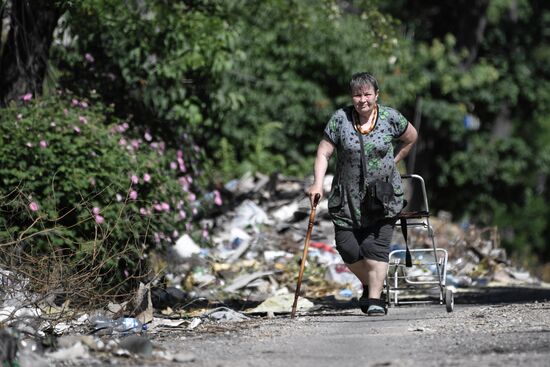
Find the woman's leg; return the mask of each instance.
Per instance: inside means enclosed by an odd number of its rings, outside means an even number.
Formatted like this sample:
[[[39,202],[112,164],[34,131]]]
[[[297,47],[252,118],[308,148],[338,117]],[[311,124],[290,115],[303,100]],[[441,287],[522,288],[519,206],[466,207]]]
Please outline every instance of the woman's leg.
[[[386,262],[368,259],[362,259],[352,264],[347,264],[347,266],[354,275],[361,281],[363,285],[368,285],[369,289],[368,298],[375,298],[379,299],[381,295],[386,277],[388,267],[388,263]]]
[[[384,282],[387,276],[389,256],[389,250],[395,224],[395,220],[391,219],[382,222],[370,229],[360,245],[363,257],[364,266],[367,278],[367,283],[369,287],[369,298],[374,299],[380,299],[383,290]]]
[[[364,240],[364,236],[360,232],[349,229],[347,230],[335,228],[336,232],[335,241],[336,239],[336,247],[348,269],[360,280],[363,285],[363,292],[360,298],[361,310],[366,313],[367,311],[368,305],[365,301],[369,298],[368,289],[369,276],[366,262],[361,254],[360,243]]]
[[[363,285],[369,285],[369,273],[366,261],[365,259],[362,259],[352,264],[346,264],[349,270],[360,280]]]
[[[364,259],[366,271],[368,275],[369,294],[368,297],[373,298],[379,299],[381,296],[383,290],[384,282],[386,278],[388,267],[388,262],[379,261],[368,259]]]
[[[380,300],[388,267],[389,244],[393,233],[393,223],[380,223],[380,225],[368,228],[357,230],[348,230],[336,229],[336,247],[342,258],[350,271],[360,280],[363,285],[363,293],[360,299],[361,307],[362,311],[366,313],[369,305],[368,299],[376,299]]]

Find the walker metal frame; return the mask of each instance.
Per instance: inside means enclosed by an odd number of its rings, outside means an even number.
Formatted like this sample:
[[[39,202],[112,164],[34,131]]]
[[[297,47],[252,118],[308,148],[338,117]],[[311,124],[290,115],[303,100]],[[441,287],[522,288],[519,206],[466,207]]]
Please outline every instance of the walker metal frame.
[[[421,227],[426,229],[431,243],[431,248],[414,248],[413,244],[409,243],[412,260],[413,268],[407,268],[404,259],[407,250],[403,249],[393,250],[389,255],[389,265],[385,283],[386,293],[386,301],[388,306],[396,306],[404,304],[433,303],[433,299],[426,300],[426,291],[437,290],[439,294],[439,304],[445,304],[447,312],[452,312],[454,308],[454,294],[446,285],[448,254],[446,250],[436,247],[434,232],[429,220],[430,215],[424,179],[419,174],[402,175],[402,179],[409,179],[411,184],[418,180],[421,187],[423,206],[420,211],[402,211],[397,218],[406,222],[406,227]],[[414,296],[414,298],[406,297],[400,298],[403,293]],[[422,300],[418,300],[419,293],[424,296]]]

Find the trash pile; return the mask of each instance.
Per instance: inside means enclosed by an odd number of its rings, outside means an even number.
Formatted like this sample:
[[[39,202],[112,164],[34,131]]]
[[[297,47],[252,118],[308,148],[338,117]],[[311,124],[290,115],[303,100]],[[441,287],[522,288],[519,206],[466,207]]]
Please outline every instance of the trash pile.
[[[175,247],[180,256],[186,257],[191,250],[201,261],[198,267],[187,261],[182,269],[175,266],[173,285],[187,281],[197,296],[226,298],[230,296],[262,301],[271,296],[294,291],[298,265],[302,254],[310,210],[310,200],[304,193],[310,182],[277,176],[268,177],[257,174],[245,176],[239,180],[230,182],[226,187],[234,206],[214,218],[204,219],[204,224],[214,232],[215,247],[207,250],[198,248],[189,237],[182,237]],[[449,256],[446,284],[458,288],[497,285],[540,284],[540,280],[533,277],[526,271],[514,265],[501,246],[497,227],[480,228],[471,224],[457,224],[452,222],[450,213],[442,211],[429,217],[429,221],[434,233],[436,247],[446,249]],[[328,213],[327,200],[325,196],[317,207],[315,224],[308,254],[305,281],[305,294],[312,298],[330,295],[345,298],[356,297],[363,288],[342,262],[334,247],[334,229]],[[432,248],[427,227],[418,226],[409,229],[409,247],[414,248]],[[405,249],[404,239],[398,224],[392,240],[391,250]],[[329,193],[332,176],[326,175],[324,191]]]
[[[250,174],[226,184],[224,190],[225,203],[218,215],[201,218],[202,225],[212,234],[212,247],[201,247],[187,234],[182,235],[166,254],[150,254],[152,268],[163,269],[162,275],[147,284],[141,284],[133,300],[123,304],[107,304],[104,309],[84,312],[73,311],[66,304],[53,306],[38,295],[28,294],[28,280],[0,268],[0,360],[5,366],[17,360],[18,366],[46,366],[60,361],[77,363],[84,358],[102,364],[117,363],[110,360],[122,356],[180,362],[193,361],[194,355],[186,353],[172,353],[155,347],[151,340],[157,333],[174,331],[191,333],[200,330],[216,330],[221,325],[232,325],[260,318],[290,313],[310,212],[310,200],[305,194],[308,181],[274,175],[270,177]],[[473,287],[500,285],[535,285],[541,282],[514,265],[501,247],[497,229],[452,223],[449,213],[441,212],[429,219],[435,235],[436,246],[447,250],[449,255],[446,283],[458,290]],[[322,309],[316,301],[327,297],[342,301],[352,301],[361,295],[362,286],[347,268],[334,248],[334,233],[325,196],[317,207],[315,224],[310,244],[298,306],[299,312]],[[409,230],[409,245],[413,248],[432,248],[427,228],[420,226]],[[397,225],[391,246],[392,250],[405,248],[401,229]],[[327,175],[324,188],[328,194],[332,177]]]

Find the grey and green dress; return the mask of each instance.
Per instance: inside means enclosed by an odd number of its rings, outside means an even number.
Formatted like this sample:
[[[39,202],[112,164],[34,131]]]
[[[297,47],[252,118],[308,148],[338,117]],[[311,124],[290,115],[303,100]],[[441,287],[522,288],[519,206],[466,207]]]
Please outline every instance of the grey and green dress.
[[[386,218],[395,217],[401,210],[403,206],[403,193],[401,177],[394,163],[394,143],[406,130],[408,122],[404,116],[396,110],[390,107],[379,105],[377,118],[374,129],[367,134],[363,134],[364,154],[365,152],[367,170],[364,181],[365,187],[361,186],[361,154],[359,134],[354,125],[352,117],[353,106],[349,106],[336,111],[329,120],[324,131],[325,138],[332,142],[336,148],[337,158],[336,170],[328,200],[329,211],[335,227],[353,229],[366,227],[374,224],[367,214],[361,212],[361,198],[365,196],[366,185],[376,180],[384,180],[392,183],[395,194],[394,198],[390,203]]]

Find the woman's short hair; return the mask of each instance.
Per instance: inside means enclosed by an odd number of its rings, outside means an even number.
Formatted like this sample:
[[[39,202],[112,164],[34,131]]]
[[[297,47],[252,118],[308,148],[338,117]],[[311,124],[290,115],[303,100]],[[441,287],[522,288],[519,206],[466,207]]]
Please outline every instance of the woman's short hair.
[[[361,72],[353,74],[350,83],[350,93],[352,93],[358,88],[360,88],[366,85],[372,86],[376,94],[379,90],[378,83],[374,76],[366,72]]]

